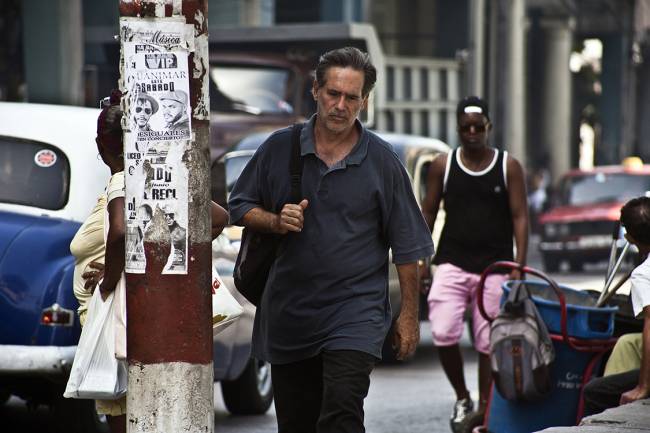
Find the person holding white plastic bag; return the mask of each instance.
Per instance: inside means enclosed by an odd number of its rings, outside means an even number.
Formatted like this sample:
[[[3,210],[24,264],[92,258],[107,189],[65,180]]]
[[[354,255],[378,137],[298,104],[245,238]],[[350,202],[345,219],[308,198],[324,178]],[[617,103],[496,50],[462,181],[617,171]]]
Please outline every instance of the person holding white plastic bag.
[[[91,214],[80,228],[73,239],[70,248],[76,259],[74,278],[74,292],[80,304],[79,313],[81,325],[86,322],[87,306],[99,279],[103,276],[105,255],[107,264],[106,269],[107,280],[104,286],[113,288],[119,279],[124,267],[124,220],[123,216],[124,198],[124,169],[121,122],[122,112],[119,107],[120,96],[119,92],[113,92],[109,103],[104,105],[98,118],[96,143],[100,156],[112,173],[105,193],[100,196]],[[126,432],[126,395],[116,400],[96,400],[97,412],[106,416],[111,433]],[[118,218],[112,218],[109,234],[110,243],[104,244],[104,220],[107,206],[114,216],[122,215]],[[102,293],[104,300],[108,293]]]
[[[74,290],[80,304],[79,312],[81,324],[85,323],[86,317],[87,305],[92,293],[100,281],[99,288],[104,300],[114,289],[124,272],[125,256],[124,189],[123,132],[121,126],[122,111],[119,106],[121,95],[119,91],[113,91],[108,102],[104,106],[98,118],[96,141],[100,156],[111,171],[111,177],[105,194],[101,195],[91,214],[78,231],[71,244],[71,251],[76,259],[74,283]],[[96,400],[97,413],[106,415],[109,426],[112,433],[126,432],[126,395],[117,400]],[[213,238],[219,235],[228,221],[228,213],[213,201],[211,210],[212,218],[212,234]],[[104,246],[104,214],[108,208],[108,232]]]

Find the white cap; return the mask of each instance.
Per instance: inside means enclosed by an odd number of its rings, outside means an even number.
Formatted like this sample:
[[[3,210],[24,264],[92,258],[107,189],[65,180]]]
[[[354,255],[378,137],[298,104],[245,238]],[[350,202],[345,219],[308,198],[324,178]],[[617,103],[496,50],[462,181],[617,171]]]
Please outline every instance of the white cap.
[[[483,110],[481,107],[477,106],[469,105],[464,108],[464,113],[468,114],[472,113],[476,113],[483,114]]]

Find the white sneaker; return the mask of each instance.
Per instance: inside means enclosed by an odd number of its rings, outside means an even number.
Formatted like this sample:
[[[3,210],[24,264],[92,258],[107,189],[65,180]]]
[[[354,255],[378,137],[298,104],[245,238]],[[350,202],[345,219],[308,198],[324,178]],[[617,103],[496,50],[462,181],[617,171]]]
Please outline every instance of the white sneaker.
[[[463,423],[472,412],[473,410],[473,404],[472,400],[468,397],[455,402],[450,420],[450,426],[453,433],[461,433],[461,428]]]

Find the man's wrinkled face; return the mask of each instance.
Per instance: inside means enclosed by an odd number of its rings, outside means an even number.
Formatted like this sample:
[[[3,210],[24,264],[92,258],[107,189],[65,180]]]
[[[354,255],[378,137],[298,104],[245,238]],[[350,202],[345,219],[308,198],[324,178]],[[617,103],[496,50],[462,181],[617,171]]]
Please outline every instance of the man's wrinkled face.
[[[145,127],[153,113],[152,105],[151,105],[150,101],[143,99],[136,100],[135,115],[135,120],[138,127],[141,128]]]
[[[364,83],[364,72],[348,67],[343,68],[334,66],[329,68],[325,73],[325,84],[321,87],[314,81],[312,92],[317,103],[317,113],[318,119],[326,129],[334,133],[341,133],[352,127],[361,110],[367,105],[367,96],[361,95]]]
[[[457,130],[462,143],[462,144],[471,148],[476,148],[487,145],[491,125],[488,119],[481,113],[463,113],[458,119],[458,123]]]
[[[162,113],[163,117],[167,123],[172,123],[179,119],[183,114],[185,109],[184,104],[174,100],[166,99],[161,101],[162,109]]]

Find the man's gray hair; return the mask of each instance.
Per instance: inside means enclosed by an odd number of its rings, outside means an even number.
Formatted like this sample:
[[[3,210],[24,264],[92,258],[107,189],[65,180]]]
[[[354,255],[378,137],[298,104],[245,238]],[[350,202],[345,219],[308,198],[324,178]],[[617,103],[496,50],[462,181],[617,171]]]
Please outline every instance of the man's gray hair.
[[[316,79],[319,87],[325,86],[325,76],[328,69],[332,67],[339,67],[343,68],[348,67],[364,73],[364,83],[361,96],[366,97],[374,87],[376,80],[377,72],[375,67],[371,62],[368,54],[354,47],[345,47],[343,48],[335,49],[327,52],[320,57],[316,70]]]

